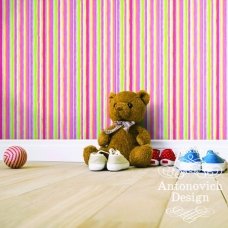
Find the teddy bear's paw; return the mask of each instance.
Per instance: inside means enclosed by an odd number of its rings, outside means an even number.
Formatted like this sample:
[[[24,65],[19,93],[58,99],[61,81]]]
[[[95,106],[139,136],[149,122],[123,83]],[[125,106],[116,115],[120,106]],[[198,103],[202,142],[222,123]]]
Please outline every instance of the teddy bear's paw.
[[[151,150],[152,150],[150,146],[148,145],[144,145],[142,146],[138,146],[133,149],[130,154],[129,160],[131,165],[137,167],[146,167],[150,166],[151,154]]]
[[[91,153],[96,152],[98,151],[96,147],[91,145],[92,146],[88,146],[84,148],[83,155],[85,163],[88,165],[89,158]]]

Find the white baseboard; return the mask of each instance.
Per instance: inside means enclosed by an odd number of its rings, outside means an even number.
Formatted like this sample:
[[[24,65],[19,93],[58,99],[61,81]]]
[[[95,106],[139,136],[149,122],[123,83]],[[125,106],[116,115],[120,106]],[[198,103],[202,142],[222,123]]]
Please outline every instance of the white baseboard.
[[[94,145],[98,147],[97,140],[0,140],[0,160],[2,160],[4,151],[10,146],[16,145],[21,146],[26,149],[28,156],[28,161],[52,161],[75,162],[83,162],[83,148],[89,145]],[[220,154],[224,158],[228,161],[228,140],[152,140],[152,144],[153,148],[172,148],[176,154],[187,151],[191,148],[196,148],[200,153],[203,157],[208,149],[212,149]]]

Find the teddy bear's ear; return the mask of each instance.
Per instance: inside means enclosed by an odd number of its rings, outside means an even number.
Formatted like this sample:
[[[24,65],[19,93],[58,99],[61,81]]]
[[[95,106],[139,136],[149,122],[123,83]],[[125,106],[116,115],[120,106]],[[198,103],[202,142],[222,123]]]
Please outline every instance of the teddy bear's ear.
[[[115,93],[111,92],[109,96],[109,98],[110,100],[114,98],[116,95]]]
[[[146,106],[148,104],[150,99],[150,95],[145,91],[144,90],[140,90],[137,94],[139,97],[139,99],[140,97]]]

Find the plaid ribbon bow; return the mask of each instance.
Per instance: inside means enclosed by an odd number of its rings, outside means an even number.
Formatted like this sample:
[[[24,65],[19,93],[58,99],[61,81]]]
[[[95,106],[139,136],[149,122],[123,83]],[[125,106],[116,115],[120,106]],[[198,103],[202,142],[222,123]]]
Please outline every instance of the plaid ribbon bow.
[[[115,132],[122,127],[123,127],[124,130],[128,132],[129,128],[136,123],[133,121],[115,121],[114,123],[115,127],[113,129],[109,130],[105,130],[103,131],[107,134],[113,134],[111,133]]]

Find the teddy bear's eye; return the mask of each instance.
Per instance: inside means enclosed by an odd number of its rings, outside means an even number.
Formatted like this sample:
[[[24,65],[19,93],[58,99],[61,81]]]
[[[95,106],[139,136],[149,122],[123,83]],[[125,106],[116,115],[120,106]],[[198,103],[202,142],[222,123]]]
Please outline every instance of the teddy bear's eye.
[[[128,107],[131,108],[134,106],[130,103],[128,103]]]

